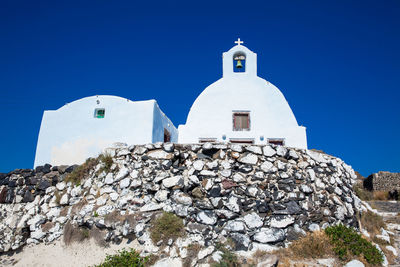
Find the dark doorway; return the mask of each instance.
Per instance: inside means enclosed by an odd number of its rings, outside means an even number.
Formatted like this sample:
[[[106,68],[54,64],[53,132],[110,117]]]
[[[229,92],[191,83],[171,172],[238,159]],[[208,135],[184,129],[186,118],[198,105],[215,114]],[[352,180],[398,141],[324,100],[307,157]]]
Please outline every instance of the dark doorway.
[[[164,140],[165,144],[167,142],[171,142],[171,136],[168,130],[166,129],[164,129]]]

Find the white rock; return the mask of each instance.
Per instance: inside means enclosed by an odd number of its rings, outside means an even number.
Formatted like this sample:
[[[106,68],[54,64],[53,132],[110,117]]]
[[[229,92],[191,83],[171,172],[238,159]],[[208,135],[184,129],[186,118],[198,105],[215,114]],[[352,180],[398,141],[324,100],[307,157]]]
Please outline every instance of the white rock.
[[[97,209],[97,211],[96,211],[99,216],[104,216],[112,212],[115,208],[113,206],[109,205],[104,205],[106,206],[103,206]]]
[[[204,162],[201,160],[197,160],[193,162],[193,166],[195,170],[201,171],[202,170],[204,166]]]
[[[254,229],[259,228],[263,226],[263,221],[259,215],[257,213],[253,212],[253,213],[248,214],[243,217],[243,219],[247,226],[248,227],[251,229]]]
[[[30,237],[37,240],[40,240],[47,234],[45,233],[40,229],[37,230],[30,233]]]
[[[69,202],[69,198],[68,193],[66,193],[61,197],[60,201],[60,205],[67,205]]]
[[[126,177],[129,173],[129,172],[128,168],[124,167],[122,167],[118,172],[115,178],[115,180],[116,182],[121,180]]]
[[[112,184],[113,184],[114,180],[113,175],[112,173],[108,173],[106,177],[105,178],[104,183],[109,185]]]
[[[170,266],[177,267],[182,267],[182,260],[179,258],[171,258],[167,257],[169,258],[165,258],[158,261],[152,266],[155,267],[172,267]]]
[[[173,154],[167,152],[159,149],[160,150],[154,150],[147,153],[147,156],[152,159],[171,159],[173,158]]]
[[[357,260],[353,260],[349,262],[345,265],[343,266],[346,267],[364,267],[365,265],[361,262]]]
[[[175,202],[181,204],[190,206],[191,204],[192,206],[192,201],[191,196],[190,198],[187,194],[180,192],[175,194],[174,193],[173,199]]]
[[[315,173],[313,169],[307,169],[307,172],[309,176],[311,181],[314,181],[316,177],[315,178]]]
[[[290,157],[294,159],[298,159],[300,157],[298,155],[294,150],[290,149],[289,154]]]
[[[257,164],[258,160],[258,159],[257,155],[250,153],[246,154],[248,155],[244,155],[239,158],[238,161],[245,164],[250,164],[254,165]]]
[[[283,241],[285,238],[285,231],[281,229],[267,228],[260,228],[262,229],[253,236],[254,240],[259,242],[262,243],[272,243],[280,241]]]
[[[168,190],[160,190],[158,191],[157,191],[155,195],[155,199],[160,202],[163,202],[167,200],[169,192]]]
[[[233,144],[232,143],[231,148],[232,151],[241,153],[243,150],[243,146],[239,144]]]
[[[157,210],[162,209],[164,205],[162,203],[158,204],[158,203],[151,202],[147,204],[140,208],[140,211],[143,212],[153,211]]]
[[[183,186],[183,177],[181,176],[175,176],[173,177],[167,178],[162,181],[163,186],[167,188],[170,188],[175,186],[179,186],[179,187]]]
[[[303,184],[300,186],[300,190],[305,193],[307,194],[308,193],[312,193],[313,191],[313,190],[310,186]]]
[[[241,174],[239,173],[235,173],[233,176],[233,181],[237,183],[245,182],[247,181],[245,177]]]
[[[228,209],[234,212],[238,213],[240,212],[240,208],[238,204],[238,198],[234,196],[231,196],[228,200],[228,201],[229,202],[225,203],[225,205]]]
[[[294,218],[290,216],[274,216],[270,221],[270,227],[279,228],[285,228],[290,225],[294,223]]]
[[[308,229],[312,232],[318,231],[320,230],[320,226],[317,224],[313,223],[309,225]]]
[[[199,251],[198,256],[197,255],[198,260],[204,259],[204,258],[213,253],[215,248],[213,247],[215,246],[209,246]]]
[[[260,146],[248,146],[247,145],[246,150],[251,152],[257,154],[261,155],[262,154],[262,150]]]
[[[265,161],[262,165],[261,163],[260,169],[261,167],[261,170],[267,173],[271,172],[272,170],[273,172],[273,167],[274,167],[273,163],[269,162],[270,161]]]
[[[110,198],[112,201],[116,201],[119,197],[119,194],[114,192],[110,194]]]
[[[228,170],[227,169],[220,171],[221,176],[225,177],[226,178],[230,177],[232,172],[230,171],[232,170]]]
[[[282,146],[278,146],[277,149],[277,155],[281,157],[285,157],[287,153],[288,152],[286,148]]]
[[[209,225],[213,225],[217,222],[217,218],[214,213],[207,211],[202,211],[197,214],[196,218],[198,222]]]
[[[79,187],[74,187],[71,191],[71,196],[73,197],[77,197],[81,195],[82,191],[82,190],[81,186],[77,186]]]
[[[263,154],[268,157],[271,157],[275,155],[276,153],[276,152],[271,146],[267,145],[263,147]]]
[[[66,185],[67,184],[63,181],[64,182],[60,182],[56,184],[56,187],[59,191],[63,191],[65,189]]]
[[[124,178],[122,181],[121,179],[120,186],[121,189],[129,187],[130,183],[130,178]]]
[[[225,229],[232,232],[244,232],[246,228],[244,223],[241,221],[228,221],[225,226],[224,229]]]
[[[396,249],[392,246],[386,246],[386,249],[392,252],[393,255],[397,257],[398,255],[398,253]]]

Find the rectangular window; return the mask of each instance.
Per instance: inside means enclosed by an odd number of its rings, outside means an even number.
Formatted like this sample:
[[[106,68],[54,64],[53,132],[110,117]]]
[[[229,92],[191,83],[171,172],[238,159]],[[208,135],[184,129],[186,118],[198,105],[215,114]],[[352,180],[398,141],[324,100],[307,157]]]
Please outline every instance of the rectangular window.
[[[170,142],[171,140],[171,136],[168,130],[166,129],[164,129],[164,142]]]
[[[245,144],[254,144],[254,139],[248,139],[242,138],[244,139],[237,138],[233,138],[229,140],[231,142],[229,143]]]
[[[277,145],[284,146],[284,139],[282,138],[274,138],[272,139],[268,139],[268,144]]]
[[[217,141],[217,138],[199,138],[199,143],[213,143]]]
[[[249,131],[250,129],[250,113],[248,112],[234,112],[233,115],[233,131]]]
[[[94,117],[97,118],[104,118],[105,116],[105,109],[103,108],[96,108],[95,111]]]

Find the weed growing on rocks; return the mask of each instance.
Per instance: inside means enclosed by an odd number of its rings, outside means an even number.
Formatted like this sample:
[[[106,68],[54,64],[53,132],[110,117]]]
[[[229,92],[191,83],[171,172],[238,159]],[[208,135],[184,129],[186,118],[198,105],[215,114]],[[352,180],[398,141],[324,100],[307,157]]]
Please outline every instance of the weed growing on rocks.
[[[98,158],[98,161],[102,163],[103,163],[103,165],[101,169],[100,168],[99,173],[103,171],[107,172],[106,173],[110,172],[112,164],[113,164],[113,159],[111,155],[107,154],[100,154]]]
[[[368,201],[373,200],[374,196],[373,197],[373,192],[368,190],[364,189],[362,184],[358,183],[356,183],[355,185],[354,183],[353,189],[356,194],[361,200]]]
[[[126,249],[123,249],[117,252],[120,254],[112,255],[107,255],[105,261],[98,265],[93,266],[96,267],[122,267],[129,266],[140,267],[144,267],[148,261],[150,257],[141,257],[139,253],[131,248],[128,252]]]
[[[325,233],[328,235],[330,242],[333,246],[333,250],[340,260],[348,260],[355,256],[361,256],[370,264],[379,264],[383,262],[383,256],[381,252],[370,242],[363,238],[354,229],[347,227],[343,225],[338,225],[336,226],[332,226],[325,229]]]
[[[240,263],[237,256],[230,250],[226,248],[223,244],[218,243],[216,246],[216,249],[222,252],[221,259],[218,263],[214,263],[210,266],[215,267],[239,267],[240,265]]]
[[[94,158],[89,158],[81,165],[76,168],[76,169],[66,176],[65,180],[66,182],[70,182],[78,186],[83,178],[87,177],[90,172],[98,163],[98,159]]]
[[[86,239],[89,238],[89,230],[85,228],[82,228],[76,227],[69,222],[64,226],[63,237],[64,243],[67,245],[71,244],[73,242],[81,242]]]
[[[171,239],[175,239],[184,235],[184,227],[183,220],[177,216],[171,213],[164,212],[161,216],[155,219],[152,224],[151,230],[150,230],[153,243],[157,243],[161,240],[165,242]]]

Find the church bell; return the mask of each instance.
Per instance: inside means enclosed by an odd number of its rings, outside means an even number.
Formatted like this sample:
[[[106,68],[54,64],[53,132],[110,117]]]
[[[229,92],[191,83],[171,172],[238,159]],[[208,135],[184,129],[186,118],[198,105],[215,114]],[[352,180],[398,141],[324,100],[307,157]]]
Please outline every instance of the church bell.
[[[237,63],[236,68],[240,69],[244,67],[243,66],[241,62],[241,60],[237,60]]]

